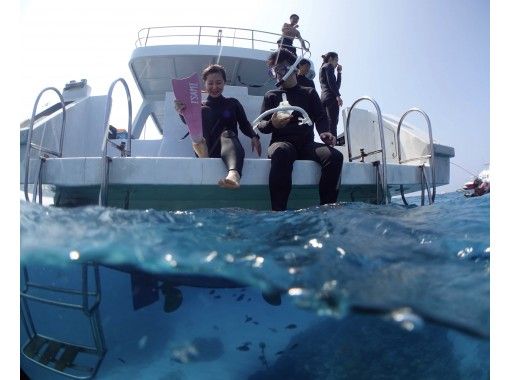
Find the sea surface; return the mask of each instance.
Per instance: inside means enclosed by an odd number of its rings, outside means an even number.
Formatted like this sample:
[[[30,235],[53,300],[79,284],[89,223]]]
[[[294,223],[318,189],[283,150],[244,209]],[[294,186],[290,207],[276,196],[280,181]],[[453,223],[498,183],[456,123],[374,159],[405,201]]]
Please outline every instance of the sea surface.
[[[21,286],[24,290],[24,267],[33,282],[57,287],[81,289],[83,268],[98,268],[101,286],[100,321],[107,350],[95,379],[216,380],[290,379],[294,380],[371,379],[489,379],[489,365],[490,195],[468,199],[458,192],[438,195],[433,206],[405,206],[397,199],[390,205],[347,203],[277,213],[239,209],[201,209],[189,211],[125,210],[94,206],[66,209],[21,202]],[[91,340],[90,325],[84,312],[28,301],[29,309],[37,333],[68,341]],[[32,379],[56,379],[64,378],[35,364],[21,355],[21,366]],[[21,346],[28,341],[27,331],[20,325]],[[58,353],[49,362],[50,368],[62,353]],[[45,297],[63,300],[48,291]],[[418,203],[419,198],[409,198],[410,202]]]

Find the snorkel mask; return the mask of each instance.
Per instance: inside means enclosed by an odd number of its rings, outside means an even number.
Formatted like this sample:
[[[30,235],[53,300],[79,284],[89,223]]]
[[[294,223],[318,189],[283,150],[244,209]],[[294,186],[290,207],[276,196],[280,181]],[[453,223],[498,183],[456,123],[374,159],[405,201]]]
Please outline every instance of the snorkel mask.
[[[281,86],[290,76],[294,72],[297,70],[297,66],[302,58],[299,56],[291,66],[285,65],[280,63],[271,68],[269,73],[271,77],[277,79],[276,87]]]

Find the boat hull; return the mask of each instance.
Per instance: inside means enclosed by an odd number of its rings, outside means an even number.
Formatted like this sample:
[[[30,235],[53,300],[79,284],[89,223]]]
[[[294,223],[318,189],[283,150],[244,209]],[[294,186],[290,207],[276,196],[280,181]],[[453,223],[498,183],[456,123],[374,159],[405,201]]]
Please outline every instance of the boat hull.
[[[107,206],[129,209],[147,209],[178,210],[204,208],[237,207],[261,210],[271,210],[268,182],[270,167],[270,159],[246,159],[240,188],[235,190],[218,187],[218,180],[224,177],[226,172],[223,162],[219,159],[173,158],[129,158],[114,157],[109,165],[109,172],[107,190]],[[99,158],[70,158],[68,159],[47,159],[42,169],[45,184],[52,190],[55,205],[61,207],[73,207],[98,204],[100,186],[104,169],[104,161]],[[344,162],[338,199],[339,202],[384,202],[381,185],[377,186],[377,175],[376,168],[372,163]],[[319,165],[312,161],[300,160],[294,163],[292,190],[289,199],[288,207],[292,210],[320,205],[318,186],[321,173]],[[417,166],[407,165],[389,164],[387,168],[388,190],[390,195],[400,195],[401,184],[405,193],[421,191],[420,172]],[[447,182],[449,177],[449,157],[436,156],[436,182],[438,186]],[[29,182],[34,183],[35,173],[29,177]],[[430,168],[426,168],[427,177],[431,178]]]

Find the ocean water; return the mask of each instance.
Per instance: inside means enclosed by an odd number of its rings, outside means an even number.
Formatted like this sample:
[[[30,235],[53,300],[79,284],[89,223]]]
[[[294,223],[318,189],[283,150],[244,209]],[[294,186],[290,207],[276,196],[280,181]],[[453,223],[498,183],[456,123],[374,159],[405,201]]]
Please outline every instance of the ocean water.
[[[95,379],[207,379],[230,380],[287,379],[485,379],[489,378],[489,305],[490,249],[489,231],[490,195],[468,199],[460,193],[439,194],[434,205],[422,207],[406,206],[397,201],[387,206],[361,203],[339,204],[277,213],[238,209],[203,209],[188,211],[124,210],[96,206],[62,209],[21,202],[21,263],[33,281],[52,286],[80,289],[84,263],[97,264],[101,284],[100,319],[107,350]],[[28,301],[36,332],[68,341],[91,341],[90,325],[84,313]],[[63,377],[37,366],[21,355],[21,366],[32,379],[58,379]],[[20,332],[22,346],[28,339],[23,323]]]

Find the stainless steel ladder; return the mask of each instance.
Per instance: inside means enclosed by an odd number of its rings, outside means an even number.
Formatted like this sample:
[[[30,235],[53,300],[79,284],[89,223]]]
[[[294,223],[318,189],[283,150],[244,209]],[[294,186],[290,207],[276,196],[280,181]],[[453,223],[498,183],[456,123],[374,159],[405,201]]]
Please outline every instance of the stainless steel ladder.
[[[391,196],[388,189],[386,172],[387,174],[387,165],[382,117],[380,108],[377,102],[369,97],[365,96],[356,100],[349,109],[345,129],[345,133],[349,159],[349,163],[357,159],[364,161],[364,157],[371,155],[381,153],[381,161],[376,161],[373,163],[376,174],[376,203],[383,203],[387,204],[391,202]],[[360,155],[353,157],[351,152],[350,131],[349,127],[350,123],[351,113],[355,106],[363,100],[367,100],[373,104],[376,109],[378,121],[381,146],[380,149],[368,152],[364,152],[364,149],[361,149]],[[379,201],[379,187],[382,191],[382,202]]]
[[[434,159],[434,151],[432,133],[430,118],[428,116],[425,112],[418,108],[411,108],[402,115],[397,128],[397,147],[399,163],[400,164],[412,161],[428,159],[432,177],[431,181],[432,189],[432,196],[430,190],[429,181],[428,181],[424,164],[418,166],[420,172],[421,190],[421,205],[423,206],[425,202],[424,194],[426,189],[428,197],[429,205],[434,203],[436,192],[436,181]],[[415,112],[416,112],[422,115],[425,119],[427,123],[429,139],[429,154],[424,156],[415,157],[404,160],[402,158],[400,135],[401,127],[404,120],[409,114]],[[400,192],[404,205],[409,205],[404,194],[404,189],[403,185],[400,185]]]
[[[51,155],[55,157],[62,157],[63,144],[65,131],[66,117],[66,112],[65,103],[62,95],[59,90],[53,87],[49,87],[42,90],[39,94],[34,105],[32,115],[30,121],[29,132],[27,141],[27,145],[25,157],[25,167],[24,192],[26,201],[30,202],[28,191],[28,187],[30,164],[31,148],[40,151],[39,164],[37,169],[36,180],[33,187],[33,193],[32,202],[36,201],[38,194],[39,196],[39,203],[42,204],[42,167],[47,158]],[[59,151],[54,151],[36,144],[32,143],[33,133],[33,129],[36,118],[37,107],[41,97],[47,91],[52,91],[56,92],[60,100],[62,111],[62,123],[59,144]]]
[[[109,179],[110,165],[112,158],[108,156],[107,147],[108,149],[108,142],[121,151],[121,157],[129,157],[131,154],[132,114],[132,108],[130,92],[126,81],[122,78],[118,78],[110,84],[107,100],[104,122],[103,126],[105,131],[101,151],[102,149],[102,169],[101,182],[98,200],[99,206],[107,206],[108,202],[108,193]],[[126,150],[124,146],[116,144],[109,139],[109,122],[112,105],[112,96],[115,86],[118,82],[122,83],[126,92],[128,104],[128,144]]]
[[[81,289],[77,290],[44,285],[32,282],[29,277],[28,268],[23,265],[23,281],[21,295],[21,311],[22,321],[29,337],[27,342],[23,346],[21,352],[30,361],[48,370],[73,379],[90,379],[95,375],[106,353],[105,342],[99,312],[99,306],[101,298],[101,291],[98,265],[94,263],[83,263],[81,270],[82,274]],[[38,333],[28,303],[32,301],[66,309],[81,310],[90,321],[92,335],[94,346],[72,343]],[[72,298],[79,298],[81,302],[64,302],[55,298],[65,294]],[[94,289],[89,289],[89,271],[91,267],[93,272]],[[51,294],[51,296],[41,296],[36,292]],[[93,300],[91,305],[89,298]]]

